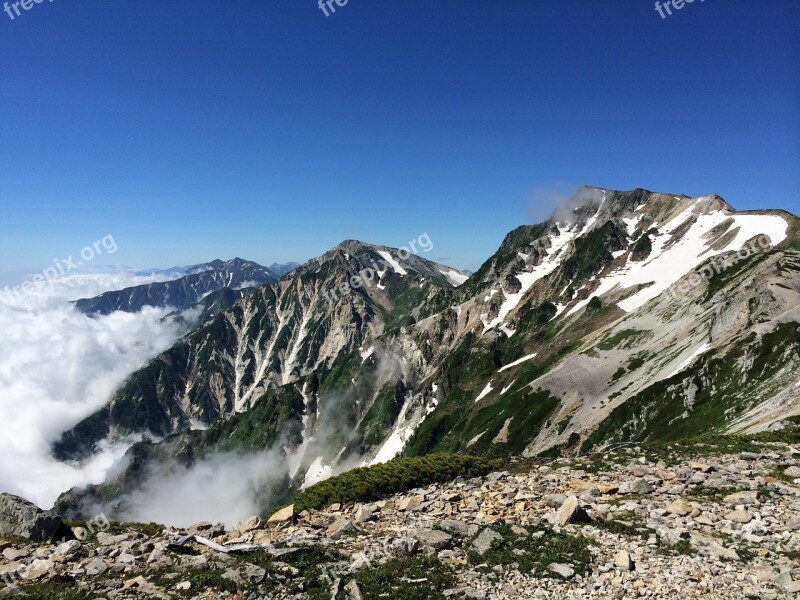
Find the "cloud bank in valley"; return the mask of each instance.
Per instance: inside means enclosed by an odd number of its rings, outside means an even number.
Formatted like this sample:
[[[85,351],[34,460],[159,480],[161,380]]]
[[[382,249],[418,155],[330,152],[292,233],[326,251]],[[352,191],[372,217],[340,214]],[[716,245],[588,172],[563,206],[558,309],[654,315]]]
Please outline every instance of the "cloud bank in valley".
[[[31,294],[8,288],[0,290],[0,435],[0,490],[22,496],[48,509],[60,493],[72,487],[100,482],[115,460],[124,453],[126,446],[108,447],[83,465],[70,465],[58,462],[50,454],[50,445],[66,430],[105,404],[128,375],[151,358],[170,346],[183,332],[183,325],[166,316],[171,309],[148,308],[137,314],[119,312],[94,319],[75,311],[69,301],[107,291],[172,278],[164,275],[143,276],[120,272],[75,275],[37,286]]]

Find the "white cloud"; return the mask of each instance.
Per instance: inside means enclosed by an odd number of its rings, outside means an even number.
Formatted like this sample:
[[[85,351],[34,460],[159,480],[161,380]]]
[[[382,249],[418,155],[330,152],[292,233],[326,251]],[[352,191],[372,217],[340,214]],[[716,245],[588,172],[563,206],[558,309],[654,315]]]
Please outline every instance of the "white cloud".
[[[259,493],[268,494],[277,487],[285,485],[286,459],[278,449],[254,454],[240,455],[224,453],[215,454],[197,463],[189,469],[179,466],[167,474],[162,473],[158,465],[150,464],[148,476],[138,489],[124,498],[123,503],[126,508],[119,517],[124,520],[144,522],[155,522],[185,527],[201,521],[212,520],[225,523],[229,527],[242,519],[261,513],[258,501]],[[106,511],[107,507],[98,507],[97,511]]]
[[[50,445],[66,430],[105,404],[128,375],[170,345],[183,333],[182,326],[172,318],[163,319],[172,309],[148,308],[137,314],[117,312],[107,316],[91,318],[75,311],[69,301],[115,289],[172,278],[163,276],[139,276],[122,272],[74,275],[36,286],[32,293],[21,293],[12,289],[0,290],[0,456],[0,490],[20,495],[48,509],[59,494],[74,486],[101,482],[113,462],[126,450],[125,446],[110,447],[80,466],[63,464],[50,457]]]

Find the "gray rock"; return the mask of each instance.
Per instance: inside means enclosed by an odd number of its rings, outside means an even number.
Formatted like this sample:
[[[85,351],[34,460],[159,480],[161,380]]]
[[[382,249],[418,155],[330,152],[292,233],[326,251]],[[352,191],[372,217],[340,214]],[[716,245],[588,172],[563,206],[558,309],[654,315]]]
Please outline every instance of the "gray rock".
[[[389,546],[389,550],[391,554],[399,558],[414,556],[417,552],[419,545],[418,540],[411,538],[400,538],[392,541]]]
[[[345,519],[339,519],[332,524],[326,531],[326,535],[332,539],[337,539],[347,534],[356,533],[359,531],[358,529],[352,521]]]
[[[800,467],[796,466],[790,466],[784,470],[784,475],[791,478],[800,478]]]
[[[72,533],[70,529],[63,525],[60,518],[42,510],[30,502],[14,495],[2,493],[0,497],[0,536],[15,536],[22,537],[35,541],[51,542],[63,536],[72,538]]]
[[[734,510],[724,515],[724,519],[738,523],[743,524],[749,523],[753,517],[751,514],[744,510]]]
[[[65,560],[69,560],[75,557],[81,549],[81,543],[77,540],[71,540],[57,546],[54,554],[59,557]]]
[[[562,506],[566,499],[566,496],[562,494],[550,494],[546,497],[545,502],[546,506],[553,508],[558,508]]]
[[[449,534],[443,531],[431,529],[413,529],[409,531],[409,536],[419,541],[420,545],[430,547],[436,550],[441,550],[452,546],[452,536]]]
[[[624,571],[633,571],[635,567],[634,562],[632,558],[629,553],[625,550],[620,550],[616,555],[614,561],[618,568]]]
[[[271,525],[276,525],[290,522],[294,522],[295,516],[294,509],[294,505],[290,505],[277,511],[269,517],[267,523]]]
[[[107,572],[109,568],[107,564],[99,557],[95,558],[87,564],[85,568],[87,575],[92,576],[96,576],[101,575]]]
[[[129,534],[123,534],[115,535],[109,534],[105,532],[99,532],[97,535],[97,541],[98,545],[105,546],[115,546],[129,539]]]
[[[242,533],[246,533],[260,528],[262,524],[261,519],[256,516],[251,516],[235,524],[233,527],[234,532]]]
[[[288,559],[294,559],[298,558],[303,554],[307,552],[309,548],[301,547],[293,547],[289,548],[268,548],[268,552],[272,558],[284,561]]]
[[[420,508],[425,500],[425,496],[421,495],[413,495],[411,496],[407,496],[403,498],[399,501],[397,506],[398,510],[403,511],[407,511],[416,510]]]
[[[359,587],[356,581],[352,580],[344,587],[344,591],[347,596],[348,600],[364,600],[362,595]]]
[[[29,552],[27,550],[10,547],[3,550],[2,554],[4,558],[10,561],[15,561],[22,558],[29,556]]]
[[[366,506],[361,506],[357,511],[354,517],[355,523],[363,523],[374,520],[374,516],[373,512],[370,508]]]
[[[580,502],[577,497],[573,495],[567,498],[559,509],[556,514],[556,521],[559,525],[563,526],[569,523],[586,522],[591,521],[585,510],[580,506]]]
[[[471,549],[481,556],[485,554],[490,548],[493,542],[502,540],[502,536],[498,533],[490,529],[484,529],[476,539],[471,543]]]
[[[251,584],[259,584],[263,582],[266,576],[266,570],[250,563],[246,563],[235,568],[230,568],[221,576],[240,585]]]
[[[758,491],[741,491],[727,495],[723,500],[725,504],[734,506],[741,505],[755,505],[759,504],[758,495]]]
[[[618,494],[648,494],[653,492],[653,488],[648,481],[641,477],[631,481],[627,481],[620,484]]]
[[[42,579],[47,575],[55,572],[54,569],[55,565],[51,560],[39,559],[34,559],[28,567],[24,571],[22,576],[24,580],[34,581]]]
[[[470,526],[460,521],[450,519],[448,520],[444,520],[438,525],[443,529],[458,536],[463,537],[470,535]]]
[[[570,579],[574,576],[575,572],[573,568],[568,565],[560,563],[552,563],[548,566],[548,570],[558,575],[564,579]]]

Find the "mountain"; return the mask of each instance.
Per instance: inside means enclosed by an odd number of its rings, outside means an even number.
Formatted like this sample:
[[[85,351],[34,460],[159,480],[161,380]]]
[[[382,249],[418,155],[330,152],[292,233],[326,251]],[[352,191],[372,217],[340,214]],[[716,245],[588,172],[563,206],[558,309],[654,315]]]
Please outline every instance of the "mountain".
[[[283,277],[283,276],[301,266],[301,264],[296,262],[280,263],[274,263],[268,267],[270,271],[279,277]]]
[[[737,212],[717,195],[693,198],[638,189],[626,192],[585,187],[547,222],[519,227],[507,235],[494,254],[471,277],[413,255],[403,259],[397,250],[349,241],[235,303],[129,378],[107,406],[65,433],[53,450],[61,460],[82,460],[104,440],[139,434],[152,439],[131,447],[129,468],[104,485],[65,495],[60,504],[78,514],[82,503],[114,501],[138,484],[147,464],[191,466],[218,451],[273,450],[285,456],[284,480],[264,498],[267,507],[330,474],[357,465],[443,451],[502,457],[576,454],[620,442],[672,440],[699,434],[765,430],[800,412],[800,242],[797,218],[783,211]]]
[[[192,427],[205,427],[219,419],[247,411],[272,391],[303,380],[306,385],[310,376],[346,362],[349,370],[351,358],[366,342],[388,332],[398,332],[432,312],[446,307],[457,283],[467,278],[454,270],[412,255],[402,259],[394,249],[347,241],[294,271],[292,277],[259,288],[201,327],[129,378],[107,407],[83,421],[56,446],[56,456],[76,459],[109,434],[145,433],[158,437]],[[390,369],[375,376],[381,381],[394,371]],[[372,399],[365,397],[359,400],[368,406]]]
[[[185,268],[186,274],[176,279],[131,287],[120,290],[107,292],[92,298],[81,299],[75,302],[76,308],[83,313],[91,315],[97,314],[106,315],[118,310],[129,312],[137,312],[146,306],[164,307],[169,306],[182,310],[195,306],[209,294],[227,288],[236,290],[255,287],[276,281],[281,277],[269,269],[251,261],[235,258],[228,261],[218,260]],[[178,273],[174,268],[163,272],[173,274]]]

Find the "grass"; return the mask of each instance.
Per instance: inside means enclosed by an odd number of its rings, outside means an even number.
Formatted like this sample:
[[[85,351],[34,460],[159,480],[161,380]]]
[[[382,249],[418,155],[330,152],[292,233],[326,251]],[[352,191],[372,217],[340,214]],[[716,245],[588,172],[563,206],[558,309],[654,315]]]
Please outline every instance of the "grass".
[[[637,537],[643,540],[647,540],[655,531],[643,525],[637,525],[613,519],[607,520],[598,520],[591,523],[593,526],[613,534],[629,537]]]
[[[456,585],[457,581],[451,569],[434,556],[392,559],[383,564],[370,566],[359,571],[354,578],[360,589],[362,595],[366,600],[381,598],[411,600],[445,600],[444,592]],[[347,596],[343,593],[336,596],[337,600]]]
[[[502,462],[481,457],[453,454],[433,454],[420,457],[400,458],[374,466],[357,468],[311,486],[295,497],[293,503],[297,512],[310,509],[320,510],[334,503],[363,502],[374,501],[393,494],[432,484],[449,482],[458,477],[470,478],[485,475],[502,466]]]
[[[683,539],[672,545],[663,544],[665,545],[659,544],[656,550],[657,554],[664,556],[690,556],[695,555],[697,551],[689,540]]]
[[[226,569],[188,570],[172,567],[166,568],[146,577],[152,583],[181,597],[190,598],[196,596],[198,590],[208,590],[216,592],[243,593],[254,591],[270,585],[269,581],[282,581],[281,585],[289,591],[300,592],[299,584],[303,582],[303,591],[311,598],[330,598],[324,579],[323,566],[327,564],[344,561],[346,557],[337,551],[317,545],[300,548],[301,552],[295,556],[289,555],[276,559],[265,550],[258,550],[241,556],[238,561],[230,564],[233,568],[248,563],[258,566],[266,570],[267,578],[263,584],[238,584],[224,577]],[[285,580],[284,571],[285,563],[299,571],[289,582]],[[175,585],[188,580],[191,584],[189,590],[176,590]]]
[[[705,455],[710,453],[726,455],[747,452],[759,453],[764,451],[764,444],[783,443],[793,445],[800,443],[800,427],[794,425],[778,431],[762,432],[743,435],[716,435],[696,436],[679,440],[654,442],[643,445],[645,452],[657,458],[677,460]]]
[[[51,598],[61,600],[90,600],[96,596],[89,592],[78,588],[74,580],[65,578],[62,580],[56,579],[48,582],[24,585],[20,585],[14,596],[21,598],[47,599]]]
[[[617,348],[623,348],[628,347],[643,337],[648,335],[650,332],[634,329],[629,329],[624,329],[611,336],[607,337],[595,347],[601,350],[608,351]],[[627,340],[628,344],[624,344]]]
[[[592,556],[589,548],[593,543],[589,538],[555,531],[547,528],[527,527],[523,528],[528,532],[528,536],[518,535],[507,525],[494,525],[490,529],[502,536],[502,540],[495,541],[487,552],[481,555],[470,549],[467,554],[470,564],[477,566],[483,565],[488,569],[498,565],[507,566],[514,565],[520,572],[529,573],[536,572],[546,576],[550,576],[547,568],[550,563],[567,563],[573,566],[576,573],[585,574],[590,571]]]
[[[225,570],[221,569],[197,570],[178,570],[170,568],[157,572],[153,575],[146,577],[149,582],[182,598],[190,598],[196,595],[199,590],[213,591],[219,593],[224,592],[235,593],[239,591],[237,584],[230,580],[223,577]],[[186,581],[191,583],[189,590],[178,590],[174,588],[177,584]]]
[[[728,487],[716,488],[699,485],[691,488],[686,491],[686,496],[697,498],[713,502],[719,502],[727,495],[740,491],[740,488]]]

